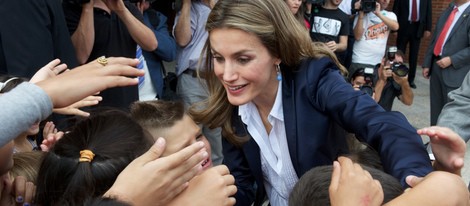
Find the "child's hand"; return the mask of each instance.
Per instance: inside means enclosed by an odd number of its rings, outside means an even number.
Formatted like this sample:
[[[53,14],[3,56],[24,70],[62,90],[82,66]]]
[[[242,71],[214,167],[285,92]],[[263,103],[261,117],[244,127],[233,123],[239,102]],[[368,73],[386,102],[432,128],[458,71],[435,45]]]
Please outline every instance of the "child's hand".
[[[441,170],[460,175],[461,170],[464,165],[464,158],[466,150],[466,144],[464,140],[456,133],[450,129],[445,127],[434,126],[420,129],[416,132],[421,135],[426,135],[430,137],[430,143],[436,160],[434,163],[434,168],[437,170]]]
[[[369,172],[365,170],[358,164],[352,162],[349,158],[343,157],[339,157],[338,160],[334,162],[331,183],[329,188],[330,202],[332,206],[353,205],[358,205],[362,206],[371,205],[381,205],[384,198],[382,187],[379,181],[373,179]]]

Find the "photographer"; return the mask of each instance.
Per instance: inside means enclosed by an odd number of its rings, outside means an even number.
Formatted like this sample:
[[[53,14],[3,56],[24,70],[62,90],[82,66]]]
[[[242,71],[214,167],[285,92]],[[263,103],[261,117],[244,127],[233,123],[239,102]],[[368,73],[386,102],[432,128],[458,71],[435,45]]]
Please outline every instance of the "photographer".
[[[410,86],[408,82],[408,68],[404,67],[403,62],[403,58],[404,54],[399,50],[397,50],[393,59],[390,54],[390,53],[382,59],[382,61],[378,69],[378,79],[375,85],[375,90],[376,94],[374,99],[380,105],[387,111],[391,111],[394,100],[396,96],[403,104],[410,106],[413,102],[414,95]]]
[[[377,3],[373,0],[361,0],[361,8],[358,15],[356,15],[354,22],[354,33],[355,41],[353,49],[352,62],[348,72],[352,73],[359,68],[373,67],[377,64],[381,62],[381,60],[384,55],[388,38],[390,31],[398,30],[399,26],[396,15],[392,12],[384,10],[388,5],[390,0],[377,0]]]
[[[350,82],[354,89],[354,90],[361,91],[364,93],[368,94],[370,96],[374,99],[375,99],[375,94],[373,82],[374,74],[374,69],[372,68],[359,68],[351,75]]]
[[[155,35],[143,22],[143,17],[141,12],[133,5],[130,2],[121,0],[67,0],[62,3],[67,24],[79,63],[82,64],[96,59],[101,56],[119,56],[131,58],[136,58],[137,44],[144,50],[151,51],[156,49],[158,45]],[[138,99],[138,89],[136,85],[131,87],[115,88],[106,90],[101,93],[103,100],[98,106],[108,106],[127,110],[130,104]]]

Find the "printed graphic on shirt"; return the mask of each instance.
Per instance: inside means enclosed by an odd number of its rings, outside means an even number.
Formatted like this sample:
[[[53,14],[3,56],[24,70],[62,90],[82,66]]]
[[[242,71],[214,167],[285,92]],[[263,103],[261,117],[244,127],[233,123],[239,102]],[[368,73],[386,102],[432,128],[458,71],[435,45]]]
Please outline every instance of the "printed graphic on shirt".
[[[341,21],[335,19],[331,19],[317,16],[315,16],[313,22],[312,28],[311,31],[315,33],[317,33],[329,35],[334,36],[338,36],[339,33],[341,28]]]
[[[389,29],[387,25],[385,23],[381,22],[381,23],[373,25],[367,28],[365,35],[366,40],[380,39],[384,39],[388,38],[387,33]]]

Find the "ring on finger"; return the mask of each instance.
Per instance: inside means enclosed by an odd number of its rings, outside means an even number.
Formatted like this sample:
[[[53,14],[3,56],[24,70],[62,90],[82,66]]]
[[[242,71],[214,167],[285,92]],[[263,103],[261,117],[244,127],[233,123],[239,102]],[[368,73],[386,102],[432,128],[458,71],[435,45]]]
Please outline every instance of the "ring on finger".
[[[102,56],[98,58],[97,61],[99,63],[104,66],[106,66],[108,63],[108,61],[106,57],[104,56]]]

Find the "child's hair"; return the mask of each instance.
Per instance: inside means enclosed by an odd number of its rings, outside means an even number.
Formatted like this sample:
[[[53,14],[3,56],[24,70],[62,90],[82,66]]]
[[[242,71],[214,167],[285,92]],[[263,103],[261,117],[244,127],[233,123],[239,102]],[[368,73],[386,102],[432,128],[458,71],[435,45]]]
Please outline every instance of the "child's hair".
[[[331,181],[331,177],[333,169],[332,164],[327,166],[319,166],[310,170],[302,176],[293,189],[289,198],[289,206],[319,206],[330,205],[329,192],[329,188]],[[402,194],[403,193],[403,189],[399,181],[392,176],[387,174],[383,171],[366,166],[361,166],[371,174],[373,178],[378,180],[381,183],[384,194],[384,199],[383,204]]]
[[[13,156],[14,166],[10,169],[9,174],[10,172],[10,177],[13,179],[18,176],[22,176],[25,177],[28,182],[33,182],[36,186],[36,181],[40,165],[46,153],[39,151],[32,151],[28,152],[22,152],[14,153]]]
[[[119,174],[130,162],[148,150],[151,146],[153,141],[149,134],[145,132],[139,124],[132,120],[129,115],[123,112],[114,110],[112,111],[107,111],[94,115],[78,123],[70,132],[65,134],[48,153],[41,164],[38,176],[37,183],[36,203],[42,205],[82,205],[86,199],[102,196],[112,185]]]
[[[10,91],[17,86],[22,83],[28,81],[28,79],[19,77],[16,77],[8,75],[0,75],[0,93],[5,93]]]
[[[154,129],[167,128],[172,126],[178,121],[182,119],[186,113],[185,112],[184,103],[177,101],[152,100],[153,101],[144,101],[134,102],[131,106],[131,116],[143,127],[147,129]]]

